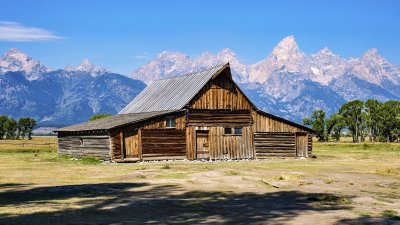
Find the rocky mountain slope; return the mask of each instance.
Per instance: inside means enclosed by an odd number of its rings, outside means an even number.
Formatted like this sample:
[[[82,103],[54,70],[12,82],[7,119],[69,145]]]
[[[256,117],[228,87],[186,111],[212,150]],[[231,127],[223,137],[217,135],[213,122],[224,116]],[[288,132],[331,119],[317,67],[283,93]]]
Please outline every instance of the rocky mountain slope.
[[[86,59],[77,67],[68,66],[64,69],[52,70],[44,66],[38,61],[32,59],[17,49],[12,49],[0,59],[0,114],[4,114],[16,118],[27,116],[35,118],[43,126],[61,126],[85,121],[94,114],[99,113],[116,113],[120,110],[138,94],[146,85],[141,81],[131,79],[125,76],[113,73],[109,70],[93,65]]]
[[[326,47],[313,54],[307,55],[301,51],[292,35],[283,39],[266,58],[252,65],[248,65],[241,63],[235,53],[228,49],[224,49],[216,54],[206,52],[197,58],[193,59],[183,53],[177,52],[163,52],[150,62],[133,72],[132,77],[148,83],[152,80],[191,72],[223,63],[230,62],[234,79],[251,98],[258,107],[264,110],[284,117],[299,122],[305,117],[309,116],[313,110],[320,108],[325,110],[330,114],[337,110],[344,102],[356,99],[365,99],[374,98],[383,101],[390,99],[400,99],[400,67],[390,63],[380,55],[376,49],[367,50],[360,58],[345,59],[335,54]]]
[[[206,51],[194,60],[182,52],[162,52],[157,57],[133,72],[132,79],[112,72],[107,69],[93,65],[86,59],[76,67],[69,65],[63,69],[53,70],[33,59],[17,49],[10,49],[0,60],[0,114],[5,114],[17,118],[24,116],[34,117],[41,125],[58,126],[86,121],[91,115],[98,113],[116,113],[137,95],[152,80],[194,72],[217,65],[229,62],[231,66],[233,77],[243,90],[258,107],[268,112],[299,122],[310,115],[312,111],[318,108],[324,109],[329,114],[335,112],[344,102],[356,99],[364,100],[374,98],[383,101],[390,99],[400,99],[400,68],[389,62],[374,49],[367,50],[360,58],[345,59],[325,48],[313,54],[308,55],[301,51],[292,35],[283,39],[266,58],[254,64],[248,65],[241,62],[232,50],[224,49],[215,54]]]

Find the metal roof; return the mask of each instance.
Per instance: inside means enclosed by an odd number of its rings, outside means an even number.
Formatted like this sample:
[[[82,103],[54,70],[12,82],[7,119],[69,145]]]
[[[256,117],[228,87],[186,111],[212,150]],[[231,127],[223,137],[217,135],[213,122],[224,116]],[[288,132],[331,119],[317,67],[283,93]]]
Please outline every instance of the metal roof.
[[[171,110],[178,110],[183,108],[207,83],[211,79],[216,75],[217,75],[224,69],[229,67],[229,62],[228,64],[220,65],[204,71],[187,75],[168,78],[154,81],[148,86],[122,110],[117,114],[123,114],[148,112]]]
[[[107,130],[142,121],[156,117],[180,111],[189,103],[210,80],[222,72],[224,69],[229,68],[229,63],[203,71],[187,75],[167,78],[154,81],[148,86],[122,110],[117,115],[93,121],[65,127],[57,130],[55,132],[81,131],[102,130]],[[284,123],[292,125],[311,132],[315,132],[312,129],[277,116],[267,113],[258,109],[245,95],[256,111],[264,115],[278,120]]]
[[[74,125],[69,126],[61,128],[54,132],[82,131],[103,130],[108,130],[119,127],[124,125],[138,122],[142,121],[159,116],[165,115],[179,111],[178,109],[173,111],[151,112],[131,114],[121,114],[92,121]]]

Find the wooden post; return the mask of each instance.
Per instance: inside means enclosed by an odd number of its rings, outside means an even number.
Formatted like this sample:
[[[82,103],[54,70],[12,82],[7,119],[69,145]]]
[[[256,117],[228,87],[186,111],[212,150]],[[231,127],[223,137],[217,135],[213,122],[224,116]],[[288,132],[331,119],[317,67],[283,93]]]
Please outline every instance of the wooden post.
[[[125,149],[124,145],[124,141],[123,132],[121,128],[120,135],[120,143],[121,147],[120,148],[121,152],[121,156],[123,160],[125,158],[125,154],[123,153],[125,153],[124,149]]]
[[[142,160],[143,159],[142,148],[142,139],[141,130],[139,127],[138,132],[138,146],[139,160]]]

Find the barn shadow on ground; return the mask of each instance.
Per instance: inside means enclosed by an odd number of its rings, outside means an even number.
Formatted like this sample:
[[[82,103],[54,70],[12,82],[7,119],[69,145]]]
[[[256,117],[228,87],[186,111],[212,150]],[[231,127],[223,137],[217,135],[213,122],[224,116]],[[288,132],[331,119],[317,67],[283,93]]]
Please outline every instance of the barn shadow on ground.
[[[173,185],[156,185],[144,183],[101,183],[99,184],[90,184],[40,187],[24,190],[12,189],[0,192],[0,207],[11,207],[20,208],[44,206],[55,210],[51,212],[33,212],[29,214],[17,215],[8,215],[0,212],[0,224],[151,224],[197,224],[201,223],[208,224],[256,224],[268,222],[279,224],[289,222],[299,215],[310,211],[317,212],[346,209],[347,206],[334,204],[321,206],[313,200],[321,194],[315,193],[306,193],[294,191],[283,191],[263,194],[199,191],[185,191],[181,187]],[[75,207],[63,207],[72,200]]]

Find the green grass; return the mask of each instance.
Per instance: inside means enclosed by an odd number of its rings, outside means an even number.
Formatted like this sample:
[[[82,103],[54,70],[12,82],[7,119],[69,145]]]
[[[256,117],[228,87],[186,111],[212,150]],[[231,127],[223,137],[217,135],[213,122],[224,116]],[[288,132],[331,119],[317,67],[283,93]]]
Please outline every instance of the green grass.
[[[400,216],[398,216],[398,214],[395,210],[387,209],[383,211],[382,211],[381,215],[384,217],[392,218],[393,219],[400,220]]]

